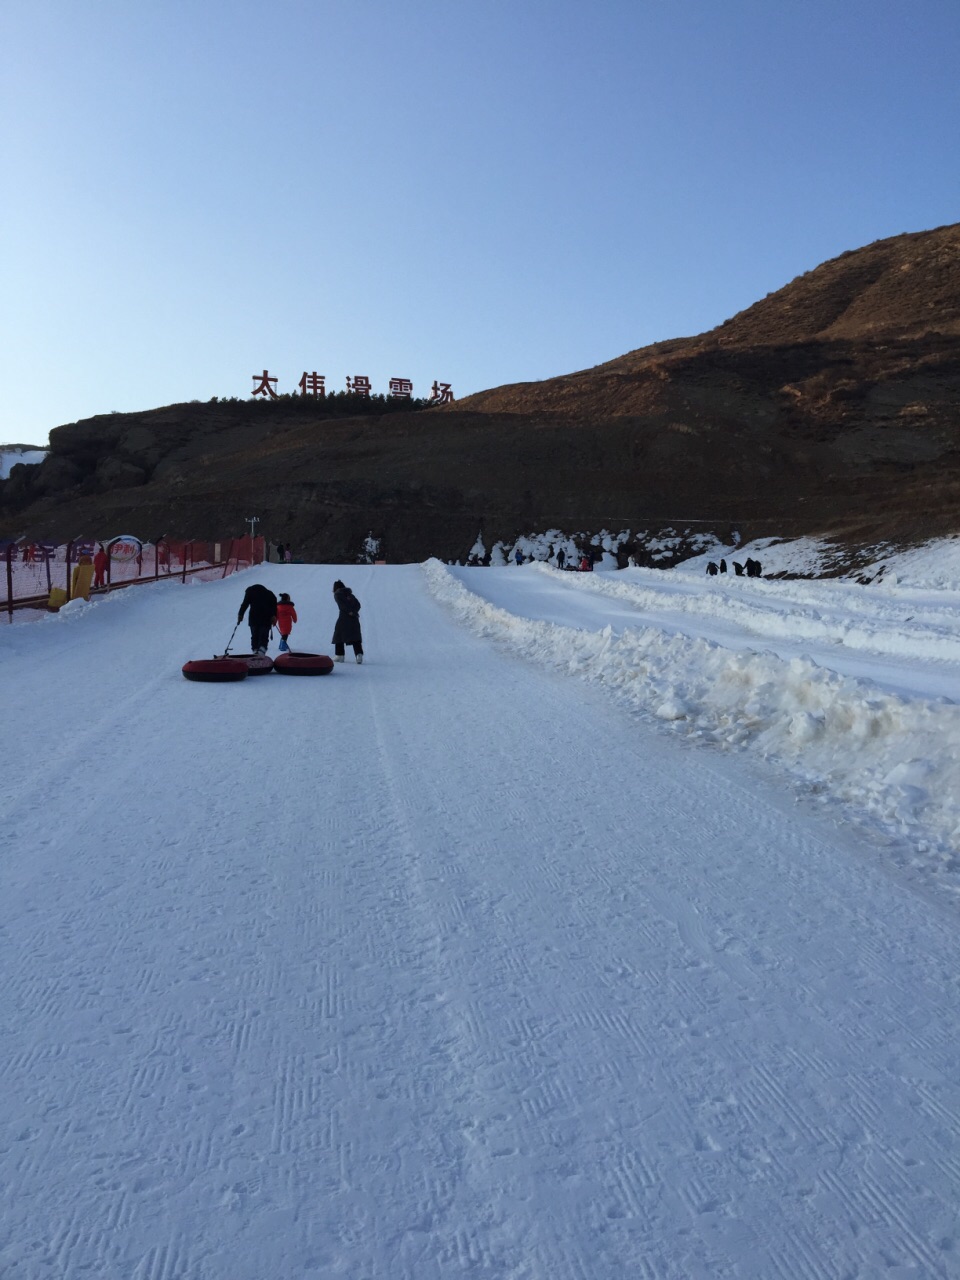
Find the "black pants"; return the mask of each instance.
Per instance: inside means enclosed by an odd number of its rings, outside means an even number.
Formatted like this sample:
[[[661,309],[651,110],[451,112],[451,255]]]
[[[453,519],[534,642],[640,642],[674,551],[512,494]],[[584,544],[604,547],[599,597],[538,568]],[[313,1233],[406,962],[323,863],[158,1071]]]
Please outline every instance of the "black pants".
[[[345,646],[344,642],[339,641],[335,643],[335,656],[343,657],[345,654]],[[356,655],[362,655],[363,651],[361,642],[357,642],[352,646]]]
[[[268,647],[271,625],[268,623],[258,623],[250,622],[251,642],[251,648],[254,653],[261,647],[265,649]]]

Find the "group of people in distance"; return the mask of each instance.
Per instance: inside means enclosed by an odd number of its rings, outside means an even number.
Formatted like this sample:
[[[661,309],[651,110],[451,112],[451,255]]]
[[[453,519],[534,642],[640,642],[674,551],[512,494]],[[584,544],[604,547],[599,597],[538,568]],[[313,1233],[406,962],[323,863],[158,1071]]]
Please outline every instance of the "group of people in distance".
[[[743,565],[736,561],[732,561],[736,576],[762,577],[762,567],[760,562],[748,557]],[[706,564],[706,573],[712,576],[727,573],[726,559],[721,559],[718,564],[711,560]]]
[[[263,584],[252,584],[246,590],[238,615],[238,626],[243,620],[244,614],[248,613],[252,653],[266,655],[272,629],[275,625],[280,635],[280,652],[290,652],[289,639],[293,626],[298,620],[295,606],[288,593],[281,593],[279,598]],[[357,664],[363,661],[362,633],[359,620],[360,602],[349,588],[339,579],[333,583],[333,596],[339,612],[332,639],[335,649],[335,661],[344,662],[346,645],[352,646]]]

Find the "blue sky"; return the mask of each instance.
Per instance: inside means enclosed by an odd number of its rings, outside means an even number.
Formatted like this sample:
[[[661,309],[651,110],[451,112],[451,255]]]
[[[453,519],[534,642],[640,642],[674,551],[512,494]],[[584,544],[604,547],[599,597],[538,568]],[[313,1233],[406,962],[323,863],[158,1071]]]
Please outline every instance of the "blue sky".
[[[0,213],[0,333],[5,371],[0,440],[43,443],[50,428],[92,414],[251,392],[253,374],[267,367],[285,391],[314,369],[340,390],[347,375],[367,374],[380,392],[393,376],[408,376],[423,395],[436,377],[458,394],[582,369],[657,340],[705,331],[827,258],[883,237],[960,221],[960,3],[956,0],[595,0],[592,4],[542,0],[279,0],[271,6],[236,0],[5,0],[0,17],[0,129],[5,164]]]

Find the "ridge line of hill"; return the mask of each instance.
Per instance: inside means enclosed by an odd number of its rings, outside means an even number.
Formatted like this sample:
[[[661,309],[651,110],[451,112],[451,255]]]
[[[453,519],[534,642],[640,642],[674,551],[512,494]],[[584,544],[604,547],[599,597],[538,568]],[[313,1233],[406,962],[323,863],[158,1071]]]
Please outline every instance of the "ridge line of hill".
[[[0,537],[32,531],[51,537],[100,534],[125,526],[197,537],[226,535],[254,511],[275,535],[319,559],[351,559],[368,533],[380,539],[389,559],[461,558],[482,529],[489,541],[555,527],[597,532],[616,511],[636,530],[655,530],[683,510],[691,522],[711,520],[720,535],[733,524],[750,536],[776,536],[780,529],[852,540],[884,537],[908,543],[960,530],[960,223],[884,239],[824,262],[703,335],[654,343],[593,367],[547,380],[493,388],[428,411],[325,418],[315,406],[243,401],[184,405],[91,419],[54,429],[47,458],[36,467],[16,467],[0,488]]]

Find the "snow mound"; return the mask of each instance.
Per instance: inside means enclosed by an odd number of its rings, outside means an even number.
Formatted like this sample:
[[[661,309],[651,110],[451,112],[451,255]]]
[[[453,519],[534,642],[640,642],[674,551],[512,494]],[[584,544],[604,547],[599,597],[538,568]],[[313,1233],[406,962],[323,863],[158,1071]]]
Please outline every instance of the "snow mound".
[[[425,578],[434,596],[475,632],[508,646],[527,659],[605,686],[622,702],[697,740],[753,753],[784,768],[808,794],[841,802],[851,817],[880,829],[892,839],[905,836],[937,867],[952,869],[960,835],[960,706],[946,700],[901,698],[864,681],[826,670],[806,658],[781,659],[774,653],[731,650],[705,639],[670,633],[650,625],[613,634],[610,628],[593,631],[519,617],[469,591],[437,560],[424,564]],[[628,583],[598,583],[595,575],[583,575],[584,588],[632,591]],[[960,895],[960,880],[951,889]]]

